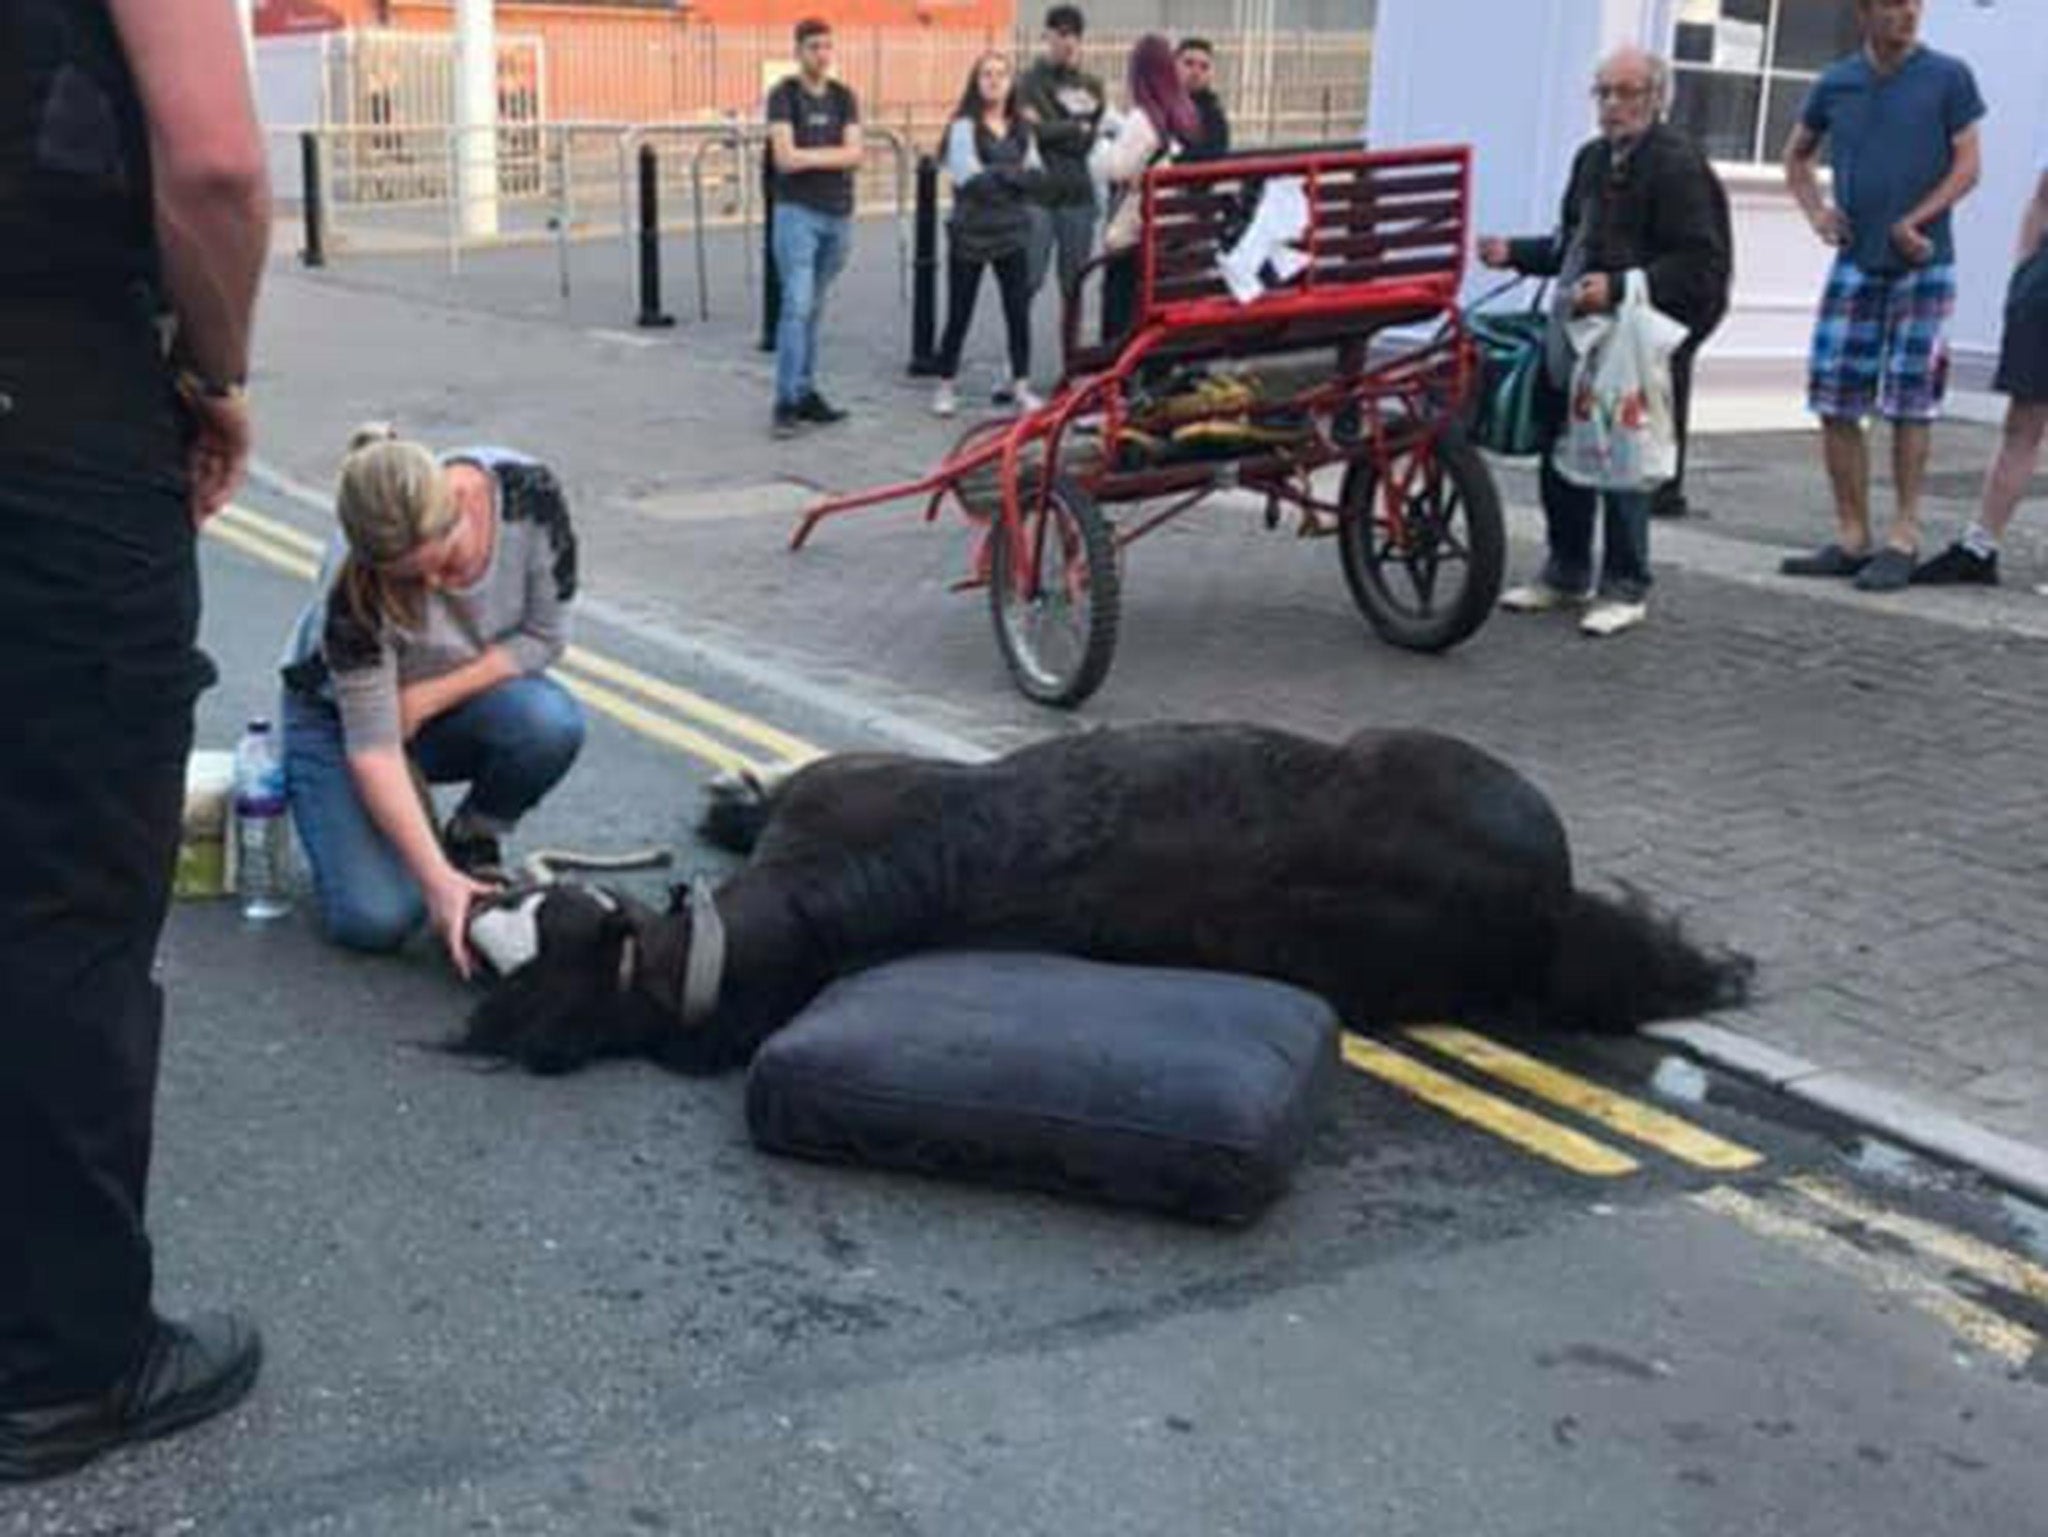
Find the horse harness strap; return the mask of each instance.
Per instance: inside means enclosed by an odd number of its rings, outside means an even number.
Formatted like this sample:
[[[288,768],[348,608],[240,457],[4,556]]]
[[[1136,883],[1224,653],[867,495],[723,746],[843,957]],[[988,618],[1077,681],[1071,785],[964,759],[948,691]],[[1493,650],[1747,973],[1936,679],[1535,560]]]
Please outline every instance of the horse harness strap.
[[[686,960],[680,1014],[681,1024],[687,1029],[706,1023],[716,1011],[725,962],[726,935],[709,882],[701,877],[691,879],[688,890],[688,909],[691,921],[690,943]]]

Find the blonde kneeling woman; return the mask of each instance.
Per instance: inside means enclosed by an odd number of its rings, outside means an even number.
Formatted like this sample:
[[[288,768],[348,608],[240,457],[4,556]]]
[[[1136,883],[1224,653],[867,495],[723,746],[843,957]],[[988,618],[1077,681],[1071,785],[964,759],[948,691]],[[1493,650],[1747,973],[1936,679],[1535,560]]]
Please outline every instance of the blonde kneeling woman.
[[[329,938],[352,949],[394,950],[427,920],[461,972],[470,969],[463,927],[469,905],[501,861],[500,840],[566,774],[583,744],[584,722],[578,702],[544,672],[564,650],[566,613],[577,583],[575,542],[560,486],[545,465],[507,449],[475,447],[441,455],[375,426],[357,431],[341,467],[336,504],[342,534],[327,558],[317,597],[298,622],[284,660],[285,765],[289,802],[311,870],[320,922]],[[430,783],[465,783],[468,793],[438,832],[413,778],[414,768]]]

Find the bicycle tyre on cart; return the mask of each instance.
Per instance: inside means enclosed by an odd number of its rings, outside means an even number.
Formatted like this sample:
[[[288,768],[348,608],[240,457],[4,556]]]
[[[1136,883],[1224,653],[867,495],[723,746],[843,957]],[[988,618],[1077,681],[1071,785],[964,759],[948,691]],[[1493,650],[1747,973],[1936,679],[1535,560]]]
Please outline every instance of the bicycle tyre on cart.
[[[1422,434],[1392,457],[1385,471],[1414,477],[1399,518],[1391,516],[1380,493],[1383,467],[1370,455],[1357,456],[1347,467],[1340,493],[1339,552],[1347,585],[1363,616],[1383,640],[1406,649],[1428,652],[1444,651],[1468,638],[1484,623],[1498,600],[1504,572],[1506,536],[1499,495],[1485,460],[1461,432]]]
[[[1004,537],[999,518],[991,531],[990,602],[997,643],[1018,689],[1034,702],[1068,709],[1081,704],[1100,687],[1112,663],[1118,630],[1120,593],[1114,534],[1093,499],[1068,476],[1055,475],[1041,500],[1030,486],[1020,499],[1025,549],[1035,553],[1036,578],[1029,592],[1020,590],[1011,541]]]

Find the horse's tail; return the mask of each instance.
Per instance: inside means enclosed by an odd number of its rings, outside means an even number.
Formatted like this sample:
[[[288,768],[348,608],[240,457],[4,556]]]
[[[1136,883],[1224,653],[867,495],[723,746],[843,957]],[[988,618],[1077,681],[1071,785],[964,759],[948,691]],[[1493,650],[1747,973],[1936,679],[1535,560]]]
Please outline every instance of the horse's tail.
[[[1620,899],[1584,891],[1575,892],[1558,928],[1550,966],[1546,1015],[1559,1028],[1620,1035],[1657,1019],[1683,1017],[1741,1005],[1748,997],[1755,964],[1749,956],[1727,948],[1705,948],[1689,939],[1676,919],[1660,912],[1636,889],[1624,885]]]
[[[765,767],[748,764],[715,776],[706,786],[706,805],[697,825],[698,834],[710,845],[737,854],[750,854],[758,842],[772,814],[776,798],[795,768],[788,765]]]

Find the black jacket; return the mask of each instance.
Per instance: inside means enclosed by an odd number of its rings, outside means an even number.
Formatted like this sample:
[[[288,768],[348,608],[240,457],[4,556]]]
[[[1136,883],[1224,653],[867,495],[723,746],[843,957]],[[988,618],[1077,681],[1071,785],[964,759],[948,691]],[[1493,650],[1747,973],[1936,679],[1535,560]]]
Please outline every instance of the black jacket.
[[[1189,146],[1181,159],[1188,161],[1223,158],[1229,155],[1231,147],[1230,128],[1226,112],[1215,92],[1209,88],[1189,93],[1202,125],[1198,142]]]
[[[1018,84],[1019,101],[1036,115],[1035,134],[1046,172],[1036,191],[1039,200],[1050,206],[1074,206],[1093,203],[1095,194],[1086,159],[1102,118],[1106,97],[1100,79],[1078,68],[1062,68],[1041,57],[1023,74]]]
[[[1624,274],[1631,269],[1646,270],[1654,306],[1686,325],[1697,342],[1713,330],[1726,312],[1732,277],[1732,228],[1726,193],[1714,171],[1691,140],[1665,123],[1653,124],[1617,170],[1611,146],[1603,137],[1590,141],[1577,153],[1563,202],[1559,230],[1550,235],[1511,240],[1510,265],[1526,274],[1557,276],[1576,232],[1583,228],[1587,246],[1586,273],[1607,273],[1618,301]]]

